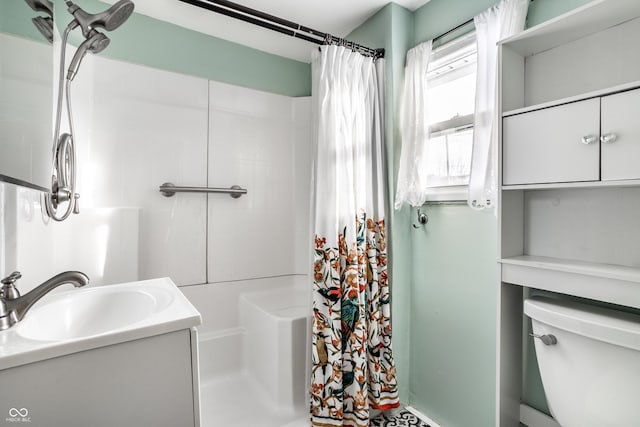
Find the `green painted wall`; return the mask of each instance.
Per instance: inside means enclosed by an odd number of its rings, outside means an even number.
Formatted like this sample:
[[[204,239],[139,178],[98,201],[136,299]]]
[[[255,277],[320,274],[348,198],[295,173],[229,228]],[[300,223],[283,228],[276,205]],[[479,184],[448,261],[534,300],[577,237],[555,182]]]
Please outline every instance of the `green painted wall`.
[[[387,161],[389,173],[389,191],[391,195],[395,194],[395,180],[400,151],[400,144],[397,115],[400,90],[404,72],[404,60],[406,52],[413,42],[413,13],[391,2],[367,21],[347,36],[348,39],[375,48],[384,47],[386,51],[385,60],[386,86],[386,133],[385,137]],[[394,355],[396,364],[401,401],[407,402],[409,394],[409,313],[408,308],[410,301],[411,260],[409,226],[409,210],[395,211],[389,206],[389,223],[391,248],[390,279],[392,290],[393,336]]]
[[[465,206],[450,206],[427,207],[430,222],[422,229],[413,231],[412,238],[414,279],[412,283],[410,314],[411,331],[410,366],[411,378],[409,403],[444,427],[493,426],[495,422],[495,393],[496,299],[499,276],[496,244],[497,222],[493,212],[476,212]]]
[[[45,39],[31,22],[32,18],[39,15],[45,16],[42,14],[38,14],[31,9],[23,0],[0,0],[0,32],[9,33],[17,35],[45,43]]]
[[[250,88],[291,96],[309,96],[311,91],[311,77],[309,64],[274,55],[197,32],[143,15],[135,13],[119,29],[108,33],[112,43],[100,55],[152,67],[191,75]],[[74,2],[92,14],[104,10],[111,5],[95,0],[78,0]],[[56,23],[62,30],[70,21],[71,16],[67,13],[63,2],[56,2]],[[74,30],[72,42],[77,45],[79,30]]]
[[[496,0],[432,0],[422,7],[415,11],[415,22],[414,45],[431,39],[464,22],[495,4]]]
[[[530,6],[527,18],[527,23],[528,27],[531,27],[579,7],[591,2],[591,0],[564,0],[560,1],[556,0],[535,0]]]

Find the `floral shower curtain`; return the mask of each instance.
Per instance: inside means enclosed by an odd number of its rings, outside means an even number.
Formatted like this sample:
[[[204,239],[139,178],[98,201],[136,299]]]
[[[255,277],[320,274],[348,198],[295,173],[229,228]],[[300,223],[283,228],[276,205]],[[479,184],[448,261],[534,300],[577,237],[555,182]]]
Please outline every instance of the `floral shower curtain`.
[[[368,426],[370,409],[389,409],[399,406],[395,368],[391,346],[390,296],[387,272],[387,248],[385,222],[385,210],[387,195],[383,149],[383,60],[375,60],[340,46],[324,46],[314,52],[312,60],[316,147],[315,170],[313,321],[312,342],[311,403],[311,421],[313,426]]]

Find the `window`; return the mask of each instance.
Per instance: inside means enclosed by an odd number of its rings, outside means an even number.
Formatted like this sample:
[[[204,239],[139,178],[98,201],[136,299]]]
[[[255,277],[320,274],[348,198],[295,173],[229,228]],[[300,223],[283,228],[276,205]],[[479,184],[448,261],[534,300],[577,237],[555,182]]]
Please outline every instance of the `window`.
[[[477,58],[475,33],[470,33],[434,49],[427,74],[428,95],[428,120],[430,127],[430,137],[427,149],[427,163],[428,185],[432,190],[434,200],[447,199],[461,199],[466,190],[469,180],[472,150],[474,113],[475,103]]]

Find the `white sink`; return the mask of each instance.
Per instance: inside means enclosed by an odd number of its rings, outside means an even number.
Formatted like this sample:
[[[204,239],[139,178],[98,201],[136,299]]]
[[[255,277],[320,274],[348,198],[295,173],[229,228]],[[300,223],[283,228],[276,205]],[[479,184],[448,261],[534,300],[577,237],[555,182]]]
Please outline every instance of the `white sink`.
[[[104,286],[73,291],[62,294],[44,298],[33,306],[22,321],[16,325],[16,333],[25,338],[34,340],[53,341],[79,339],[111,332],[134,325],[163,310],[170,304],[173,298],[172,294],[161,288],[136,289],[117,287]]]
[[[63,292],[47,295],[33,305],[22,320],[12,327],[0,332],[0,370],[92,349],[196,327],[201,323],[200,315],[178,288],[168,277],[143,281],[85,288],[73,288]]]

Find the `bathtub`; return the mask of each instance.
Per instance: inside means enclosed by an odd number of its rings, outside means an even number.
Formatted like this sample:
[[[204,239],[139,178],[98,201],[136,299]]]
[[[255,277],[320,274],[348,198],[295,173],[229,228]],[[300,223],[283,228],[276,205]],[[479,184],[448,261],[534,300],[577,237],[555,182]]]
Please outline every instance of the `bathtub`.
[[[231,298],[228,290],[218,288],[219,293],[206,290],[207,300],[222,300],[223,295],[228,303],[225,307],[218,306],[218,311],[225,311],[225,318],[236,317],[234,321],[226,321],[223,329],[216,329],[210,324],[199,329],[199,363],[202,419],[202,427],[265,427],[308,426],[307,386],[308,330],[311,313],[310,293],[302,286],[286,285],[268,290],[258,290],[254,287],[239,287],[235,298]],[[204,292],[201,288],[198,300],[202,306]],[[201,311],[206,324],[207,315]],[[216,285],[202,285],[211,287],[215,290]],[[251,409],[247,410],[248,401]],[[222,324],[221,316],[218,323]]]

